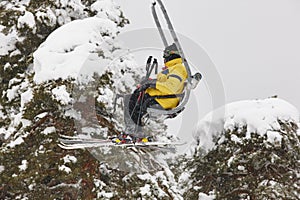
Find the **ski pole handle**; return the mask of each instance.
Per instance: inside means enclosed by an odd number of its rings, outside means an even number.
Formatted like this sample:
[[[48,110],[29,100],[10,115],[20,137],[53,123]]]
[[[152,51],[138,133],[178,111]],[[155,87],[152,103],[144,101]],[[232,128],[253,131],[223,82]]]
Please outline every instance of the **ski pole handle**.
[[[158,72],[158,63],[156,59],[155,60],[155,74],[159,73]]]
[[[155,66],[156,69],[157,67],[156,68],[157,64],[158,63],[156,58],[155,57],[153,63],[151,67],[150,74],[150,76],[153,70]]]
[[[146,68],[147,74],[152,60],[152,56],[149,56],[146,63]]]
[[[152,56],[149,56],[147,60],[147,64],[150,64],[152,59]]]

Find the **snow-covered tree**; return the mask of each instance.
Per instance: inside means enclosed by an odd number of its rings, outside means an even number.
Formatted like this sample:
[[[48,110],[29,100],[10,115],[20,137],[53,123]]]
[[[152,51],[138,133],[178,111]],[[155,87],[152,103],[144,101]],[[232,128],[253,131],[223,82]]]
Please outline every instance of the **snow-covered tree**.
[[[245,101],[237,102],[230,104],[225,107],[225,116],[221,117],[216,120],[211,121],[213,112],[199,122],[196,134],[197,147],[192,160],[188,162],[188,165],[190,181],[186,181],[190,187],[186,190],[185,197],[191,199],[196,199],[200,195],[211,195],[219,199],[299,199],[300,183],[299,177],[300,167],[299,162],[300,158],[299,154],[300,150],[299,145],[299,114],[296,108],[283,100],[274,98],[264,99],[266,100]]]
[[[45,1],[19,0],[15,1],[1,1],[0,6],[0,42],[0,62],[1,66],[0,71],[1,78],[0,121],[1,150],[0,155],[0,199],[97,199],[142,198],[147,199],[176,198],[180,200],[181,196],[176,189],[176,182],[171,172],[157,164],[157,170],[150,172],[144,170],[139,174],[122,171],[116,166],[110,166],[107,158],[100,157],[103,150],[88,151],[84,150],[63,150],[57,145],[59,134],[72,135],[80,133],[98,137],[108,134],[117,134],[121,129],[121,107],[117,107],[116,115],[112,116],[113,106],[113,92],[126,93],[131,91],[140,75],[139,69],[133,69],[136,65],[131,54],[123,54],[122,48],[115,39],[122,27],[128,23],[119,7],[111,0],[50,0]],[[124,150],[110,153],[122,154],[131,153]]]
[[[124,17],[120,8],[111,0],[16,0],[0,2],[0,136],[0,199],[215,199],[232,199],[247,198],[266,199],[270,198],[295,199],[299,193],[299,149],[298,112],[289,104],[281,100],[271,99],[261,101],[245,102],[229,105],[229,114],[211,123],[209,116],[199,123],[196,148],[192,158],[186,156],[171,160],[158,160],[164,157],[151,151],[137,152],[131,149],[97,148],[90,150],[64,150],[58,146],[58,138],[60,134],[69,135],[79,134],[89,137],[105,138],[122,130],[123,116],[121,102],[117,102],[116,111],[113,115],[113,99],[114,93],[124,94],[132,91],[143,72],[137,68],[134,58],[117,41],[118,34],[129,21]],[[166,125],[151,122],[151,131],[156,133],[162,139],[167,139],[165,131]]]

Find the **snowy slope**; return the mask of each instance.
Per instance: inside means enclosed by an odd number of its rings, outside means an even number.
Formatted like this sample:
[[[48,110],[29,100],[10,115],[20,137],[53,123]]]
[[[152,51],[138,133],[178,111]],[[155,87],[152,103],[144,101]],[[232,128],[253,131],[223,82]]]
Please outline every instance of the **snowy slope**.
[[[262,136],[267,136],[267,141],[272,142],[281,142],[281,135],[275,131],[280,131],[280,126],[279,121],[286,122],[292,122],[297,124],[299,121],[299,111],[292,105],[284,100],[275,98],[267,98],[269,99],[257,100],[248,100],[231,103],[210,113],[201,120],[198,124],[194,134],[195,141],[194,145],[198,145],[207,151],[208,150],[213,149],[216,143],[215,138],[218,138],[219,143],[224,141],[223,131],[232,131],[237,128],[241,130],[246,126],[246,133],[245,138],[250,138],[252,133],[257,133]],[[239,143],[240,139],[236,135],[232,135],[231,139]]]

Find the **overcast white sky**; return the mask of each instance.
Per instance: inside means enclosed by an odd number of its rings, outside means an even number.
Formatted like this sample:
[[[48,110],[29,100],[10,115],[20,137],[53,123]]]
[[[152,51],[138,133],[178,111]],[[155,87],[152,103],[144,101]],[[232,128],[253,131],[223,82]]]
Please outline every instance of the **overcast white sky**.
[[[258,99],[263,99],[275,95],[288,101],[300,109],[300,94],[299,90],[300,82],[300,0],[188,0],[184,1],[180,0],[163,0],[176,31],[194,41],[204,49],[214,63],[221,77],[225,91],[225,103],[241,100]],[[180,135],[192,132],[194,126],[200,118],[213,109],[211,92],[208,87],[213,87],[211,82],[206,82],[205,77],[203,82],[197,89],[197,98],[190,101],[193,106],[189,106],[183,114],[190,113],[195,109],[195,104],[199,104],[197,108],[200,116],[188,116],[189,122],[185,122],[177,123],[181,120],[180,118],[170,122],[171,125],[170,132],[174,132],[180,130],[178,134]],[[156,28],[151,13],[149,0],[115,0],[121,7],[125,15],[131,22],[124,30],[131,30],[147,28]]]
[[[176,31],[190,38],[203,47],[217,67],[222,78],[225,90],[226,98],[226,102],[230,102],[245,99],[265,98],[276,94],[280,97],[287,100],[300,109],[300,95],[299,91],[300,81],[299,75],[300,69],[300,0],[225,0],[188,0],[184,1],[180,0],[165,0],[165,5],[170,16]],[[126,17],[130,20],[131,24],[126,27],[127,30],[155,27],[150,10],[150,0],[116,0],[123,10]]]

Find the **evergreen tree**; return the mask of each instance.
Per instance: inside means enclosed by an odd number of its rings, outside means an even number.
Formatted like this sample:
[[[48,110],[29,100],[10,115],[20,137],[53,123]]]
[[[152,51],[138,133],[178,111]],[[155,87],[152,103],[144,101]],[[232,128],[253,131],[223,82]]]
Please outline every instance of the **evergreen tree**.
[[[116,57],[120,48],[114,39],[120,28],[128,23],[121,10],[110,0],[67,0],[32,1],[1,1],[0,6],[0,38],[5,42],[0,50],[0,67],[1,82],[0,91],[2,95],[0,101],[0,134],[1,138],[0,165],[0,199],[117,199],[124,198],[165,199],[180,198],[180,194],[173,188],[176,184],[171,172],[158,166],[157,171],[150,172],[144,171],[140,175],[119,170],[117,166],[110,166],[99,157],[103,151],[99,150],[90,151],[84,150],[64,150],[57,146],[59,134],[70,135],[87,130],[102,131],[111,134],[117,134],[122,128],[119,124],[121,116],[112,116],[113,109],[111,104],[113,91],[124,93],[130,92],[134,86],[134,82],[140,75],[135,72],[130,65],[134,63],[130,56]],[[114,61],[114,64],[101,73],[94,73],[91,82],[82,87],[74,77],[46,79],[39,81],[34,81],[38,75],[33,69],[42,63],[34,63],[40,61],[36,53],[46,46],[45,39],[57,30],[61,31],[64,26],[80,19],[84,20],[92,17],[103,19],[103,26],[99,27],[101,36],[109,41],[105,49],[94,41],[90,41],[93,45],[94,59],[106,61]],[[116,27],[113,31],[105,30],[105,26]],[[81,115],[82,119],[76,120],[77,115]],[[75,49],[70,49],[63,54],[69,53]],[[125,81],[124,77],[132,84],[130,85]],[[82,101],[80,97],[89,97]],[[127,153],[136,154],[129,150]],[[77,107],[81,108],[78,113]],[[79,31],[81,27],[77,27]]]
[[[279,133],[283,139],[273,142],[269,142],[267,134],[263,135],[253,132],[250,138],[246,138],[247,126],[242,128],[236,127],[232,130],[224,130],[220,137],[215,138],[215,147],[206,154],[199,147],[192,160],[188,162],[187,168],[191,173],[192,180],[190,183],[191,187],[185,191],[185,199],[194,199],[198,198],[199,193],[214,194],[217,199],[299,199],[300,191],[300,181],[298,176],[300,168],[299,163],[299,135],[297,134],[298,126],[292,122],[288,122],[278,121],[280,125],[280,130],[269,130]],[[224,139],[220,140],[221,136]]]

